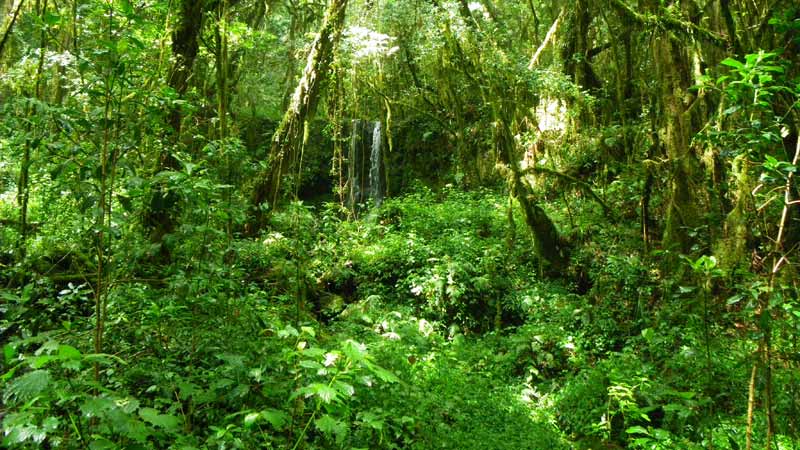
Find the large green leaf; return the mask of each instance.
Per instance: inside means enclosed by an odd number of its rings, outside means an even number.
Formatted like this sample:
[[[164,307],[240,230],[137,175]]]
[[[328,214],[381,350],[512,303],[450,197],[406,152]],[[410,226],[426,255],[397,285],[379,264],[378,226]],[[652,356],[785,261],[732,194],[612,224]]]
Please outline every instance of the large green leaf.
[[[52,377],[49,371],[41,369],[32,371],[22,375],[10,383],[3,394],[3,399],[4,403],[9,403],[12,399],[18,402],[26,402],[41,394],[50,387]]]
[[[268,422],[274,428],[278,430],[282,429],[289,421],[289,415],[283,411],[272,409],[268,409],[259,412],[255,412],[247,414],[244,419],[244,424],[246,427],[250,427],[262,419]]]
[[[343,422],[332,417],[326,414],[315,421],[315,425],[317,429],[327,436],[334,436],[337,443],[341,443],[346,436],[348,431],[347,425]]]
[[[315,383],[310,385],[311,391],[317,396],[325,403],[329,403],[336,400],[338,398],[338,394],[336,390],[332,387],[325,384],[319,383]]]
[[[745,67],[743,63],[734,59],[729,57],[720,62],[722,63],[720,64],[739,70],[743,69]]]
[[[180,420],[176,416],[169,414],[161,414],[158,410],[151,408],[141,408],[139,411],[139,416],[145,421],[153,425],[164,429],[168,431],[175,431],[179,429]]]

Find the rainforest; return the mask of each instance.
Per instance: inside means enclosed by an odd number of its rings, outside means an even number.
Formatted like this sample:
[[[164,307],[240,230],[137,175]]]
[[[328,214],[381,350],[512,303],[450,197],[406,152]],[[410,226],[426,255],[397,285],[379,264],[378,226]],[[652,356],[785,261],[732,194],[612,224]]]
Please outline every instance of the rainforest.
[[[0,447],[12,449],[200,449],[707,450],[800,450],[800,138],[800,3],[788,0],[0,0]]]

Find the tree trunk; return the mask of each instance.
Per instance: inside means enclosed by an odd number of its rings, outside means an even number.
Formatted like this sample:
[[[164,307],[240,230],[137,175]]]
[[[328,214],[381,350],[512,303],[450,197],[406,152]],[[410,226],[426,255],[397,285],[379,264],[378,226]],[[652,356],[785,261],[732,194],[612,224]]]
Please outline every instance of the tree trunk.
[[[665,121],[663,125],[665,150],[671,165],[671,172],[663,241],[665,247],[675,247],[685,252],[689,250],[692,242],[688,232],[701,224],[701,218],[699,207],[701,199],[696,196],[697,181],[700,171],[697,157],[690,147],[692,132],[687,104],[684,102],[689,96],[688,89],[691,85],[689,65],[684,46],[677,42],[677,38],[667,32],[655,37],[653,45],[653,56],[660,88],[663,116]]]
[[[203,19],[203,1],[183,0],[181,4],[181,19],[172,37],[172,50],[174,58],[174,64],[169,75],[168,84],[175,92],[179,98],[184,96],[189,86],[188,82],[192,74],[192,70],[199,47],[198,38],[202,29]],[[177,137],[181,131],[182,113],[180,107],[172,107],[169,112],[168,122]],[[166,168],[175,168],[170,165]]]
[[[27,126],[26,137],[18,182],[18,199],[20,212],[19,219],[19,229],[20,235],[17,247],[17,256],[21,261],[26,257],[27,251],[28,225],[28,213],[30,194],[30,182],[31,150],[37,147],[41,139],[38,135],[43,124],[31,125],[36,121],[30,121]],[[47,44],[47,30],[43,27],[40,34],[38,61],[35,78],[34,95],[35,99],[42,101],[44,97],[43,80],[42,76],[44,71],[45,56]],[[43,19],[48,7],[47,0],[43,2],[37,1],[35,7],[38,16]],[[27,113],[29,117],[37,113],[36,108],[30,100]]]
[[[289,30],[287,39],[286,62],[286,69],[283,82],[284,86],[284,92],[281,101],[281,107],[284,111],[289,107],[295,85],[295,81],[297,68],[297,60],[296,55],[297,51],[296,44],[297,36],[298,32],[302,32],[301,27],[305,28],[302,24],[303,20],[299,16],[300,13],[293,7],[290,11],[290,19]]]
[[[594,72],[589,61],[589,29],[592,19],[589,3],[585,0],[578,0],[575,6],[574,16],[571,17],[570,24],[565,28],[574,31],[569,34],[567,42],[562,54],[565,66],[565,71],[577,85],[584,89],[594,90],[601,87],[600,81]]]
[[[198,38],[201,31],[204,11],[203,6],[205,2],[192,0],[182,0],[181,5],[181,13],[180,20],[172,38],[172,48],[174,63],[169,75],[168,84],[174,91],[178,99],[182,99],[187,92],[194,62],[199,49]],[[145,227],[150,229],[150,242],[160,246],[160,262],[170,261],[170,251],[164,243],[164,237],[175,229],[177,200],[177,196],[162,185],[154,186],[143,220]],[[171,106],[167,118],[167,124],[171,129],[174,144],[179,144],[183,117],[180,106]],[[169,148],[164,148],[159,155],[155,172],[179,169],[180,163],[173,155]]]
[[[515,149],[515,142],[511,131],[505,121],[495,112],[496,119],[493,134],[496,151],[502,164],[508,168],[510,173],[505,174],[509,179],[511,193],[519,201],[524,213],[525,221],[533,236],[535,252],[542,262],[549,264],[549,269],[558,272],[567,265],[569,259],[566,246],[553,222],[542,208],[534,201],[524,180],[523,174],[519,167],[518,160]]]
[[[263,206],[274,207],[278,200],[282,176],[288,171],[298,158],[305,128],[315,112],[322,88],[327,78],[335,46],[341,34],[341,30],[344,20],[347,0],[332,0],[327,10],[320,30],[313,42],[307,59],[307,63],[292,97],[290,105],[273,136],[269,156],[269,166],[257,182],[252,197],[255,217],[251,232],[263,226]]]

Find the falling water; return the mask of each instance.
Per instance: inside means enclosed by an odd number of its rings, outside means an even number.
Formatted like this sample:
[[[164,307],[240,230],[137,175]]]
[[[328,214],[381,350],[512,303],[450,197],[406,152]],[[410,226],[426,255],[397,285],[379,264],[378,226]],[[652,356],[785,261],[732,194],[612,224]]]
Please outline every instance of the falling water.
[[[380,167],[381,157],[382,130],[380,121],[375,121],[373,127],[370,158],[369,179],[369,193],[375,207],[381,206],[383,195],[381,187]]]
[[[359,156],[360,154],[363,125],[362,121],[358,119],[353,119],[352,122],[350,149],[348,157],[349,161],[348,168],[348,178],[349,190],[348,207],[355,212],[356,205],[361,202],[362,193],[361,188],[360,166],[359,162],[361,158]]]
[[[348,158],[348,198],[347,203],[352,212],[356,212],[361,207],[369,202],[373,206],[380,206],[383,200],[382,171],[382,125],[380,121],[370,122],[359,119],[353,119]]]

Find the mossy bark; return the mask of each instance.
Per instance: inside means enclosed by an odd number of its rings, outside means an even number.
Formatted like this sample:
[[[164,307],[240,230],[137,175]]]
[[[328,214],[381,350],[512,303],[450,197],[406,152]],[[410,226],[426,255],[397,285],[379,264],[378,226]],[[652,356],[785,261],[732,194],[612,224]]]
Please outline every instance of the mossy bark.
[[[522,208],[526,224],[531,232],[534,239],[534,251],[541,260],[549,265],[549,269],[555,272],[561,271],[568,263],[569,259],[566,245],[559,233],[555,225],[546,213],[535,201],[524,180],[524,173],[520,170],[514,149],[515,144],[510,130],[503,120],[496,120],[494,130],[494,139],[497,153],[503,166],[507,168],[506,175],[509,179],[509,184],[512,195],[518,200]]]
[[[734,159],[732,174],[736,181],[735,198],[735,203],[734,207],[725,219],[723,236],[714,253],[718,254],[723,267],[731,269],[750,261],[747,254],[753,238],[751,227],[755,207],[750,193],[753,188],[753,184],[748,175],[749,165],[746,157],[742,155]]]
[[[660,93],[664,119],[663,128],[664,137],[663,141],[671,170],[663,239],[663,245],[667,248],[676,248],[684,252],[689,251],[692,243],[689,232],[701,224],[700,204],[702,199],[695,193],[700,185],[697,181],[701,173],[697,156],[689,145],[692,133],[688,105],[690,97],[688,89],[691,85],[691,80],[688,60],[685,51],[675,37],[668,33],[663,33],[654,39],[653,53],[657,76],[661,89]]]
[[[300,160],[303,137],[309,120],[313,117],[323,86],[327,79],[330,66],[333,59],[334,48],[340,37],[348,0],[333,0],[328,7],[321,28],[313,42],[307,58],[307,63],[291,99],[290,105],[272,138],[269,157],[269,166],[256,183],[251,199],[254,215],[250,231],[258,230],[263,224],[264,206],[274,207],[278,200],[282,176]]]

